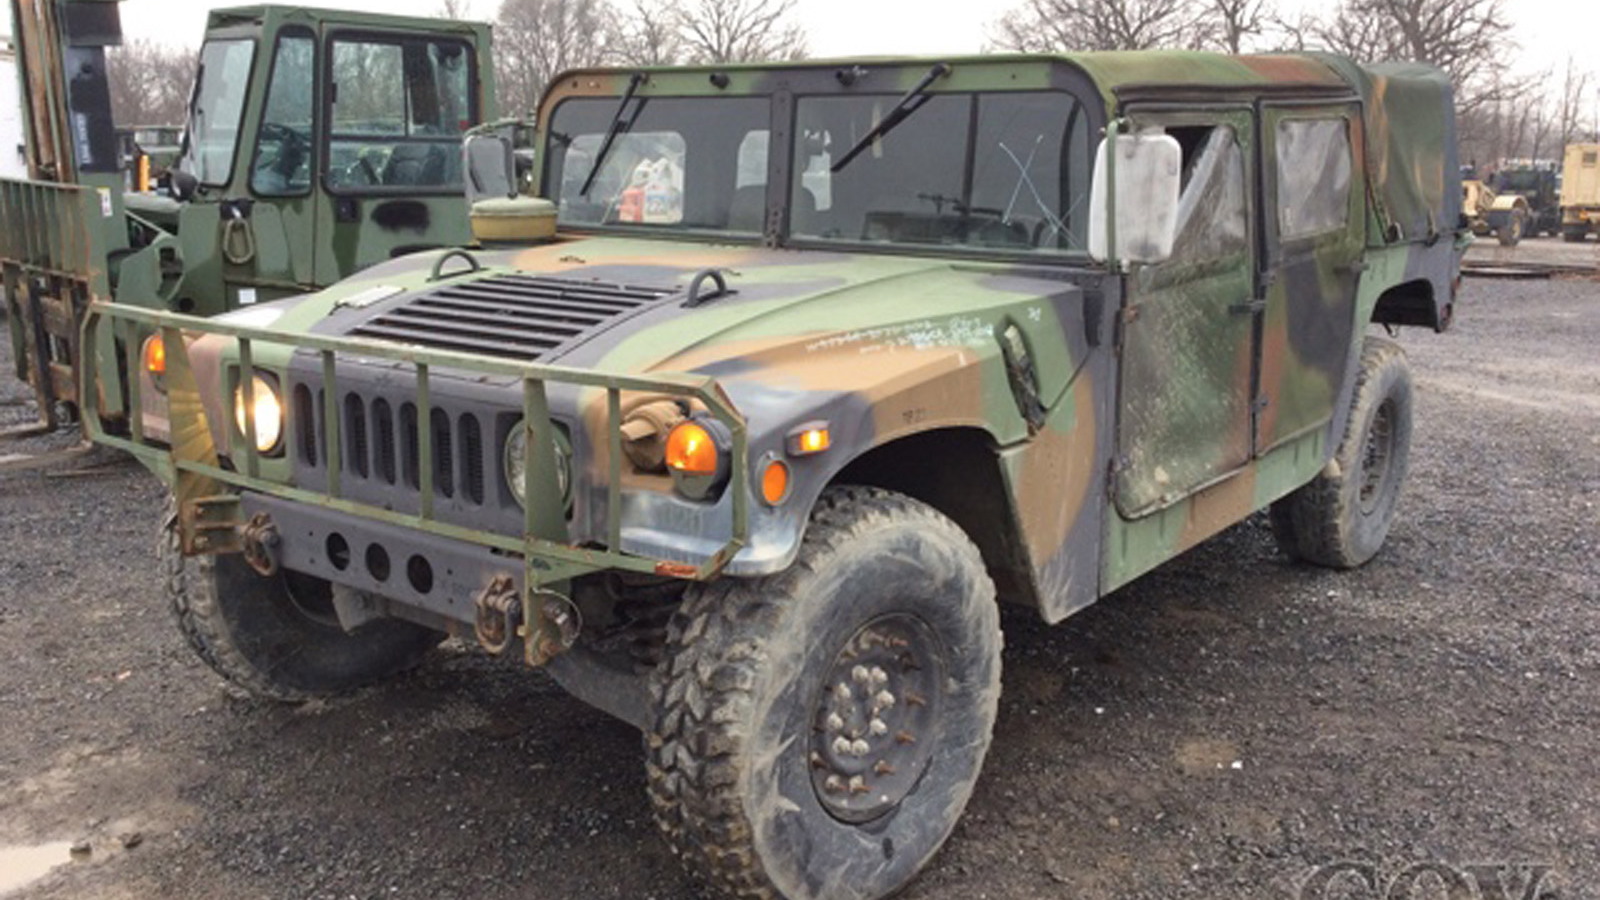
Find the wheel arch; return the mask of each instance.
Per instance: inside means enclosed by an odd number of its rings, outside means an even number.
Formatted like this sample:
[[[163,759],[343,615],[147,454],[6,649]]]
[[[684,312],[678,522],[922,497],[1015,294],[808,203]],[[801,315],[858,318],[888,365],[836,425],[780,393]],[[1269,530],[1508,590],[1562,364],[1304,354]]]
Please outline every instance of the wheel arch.
[[[1432,280],[1426,278],[1415,278],[1387,288],[1379,296],[1373,309],[1371,320],[1373,324],[1422,326],[1440,330],[1448,324],[1450,304],[1439,305]]]
[[[858,485],[888,489],[926,503],[953,521],[977,545],[1000,598],[1012,603],[1039,608],[1040,598],[1026,546],[993,436],[980,427],[953,426],[915,432],[869,448],[845,464],[830,480],[830,485]]]

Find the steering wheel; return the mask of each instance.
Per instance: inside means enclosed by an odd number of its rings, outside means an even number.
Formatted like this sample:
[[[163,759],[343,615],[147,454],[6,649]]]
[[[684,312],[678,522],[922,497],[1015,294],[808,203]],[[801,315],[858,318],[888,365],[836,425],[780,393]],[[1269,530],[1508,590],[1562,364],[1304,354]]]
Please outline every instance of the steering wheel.
[[[291,178],[296,171],[309,160],[310,143],[309,138],[289,126],[274,122],[263,122],[259,128],[258,145],[261,139],[274,140],[278,143],[278,151],[275,158],[264,161],[260,168],[271,168],[287,179]]]

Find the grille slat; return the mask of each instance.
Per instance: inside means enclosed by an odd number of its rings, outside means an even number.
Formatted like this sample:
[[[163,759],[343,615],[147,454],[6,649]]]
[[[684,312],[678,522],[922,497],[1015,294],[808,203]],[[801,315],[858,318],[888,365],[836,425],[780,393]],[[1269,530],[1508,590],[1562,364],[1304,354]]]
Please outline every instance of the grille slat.
[[[410,298],[353,328],[353,335],[394,340],[417,345],[496,356],[535,360],[558,354],[563,347],[574,344],[626,317],[681,293],[676,285],[654,287],[520,275],[501,275],[445,286]]]

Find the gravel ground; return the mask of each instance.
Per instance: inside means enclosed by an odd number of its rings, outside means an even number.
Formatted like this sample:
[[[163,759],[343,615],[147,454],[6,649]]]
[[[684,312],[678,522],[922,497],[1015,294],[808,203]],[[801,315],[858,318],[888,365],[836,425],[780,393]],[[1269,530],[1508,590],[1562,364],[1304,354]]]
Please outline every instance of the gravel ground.
[[[1374,865],[1380,886],[1420,861],[1447,875],[1475,865],[1511,864],[1506,897],[1520,897],[1531,866],[1544,866],[1547,897],[1600,897],[1600,789],[1592,756],[1600,741],[1600,566],[1600,282],[1469,280],[1453,333],[1405,332],[1419,393],[1411,476],[1388,547],[1364,570],[1339,574],[1288,564],[1259,520],[1244,524],[1053,629],[1008,613],[1005,691],[994,749],[965,820],[905,898],[1382,896],[1381,891],[1299,892],[1315,868],[1343,860]],[[651,828],[637,733],[563,695],[547,678],[449,646],[402,681],[332,702],[285,708],[234,697],[184,647],[158,595],[152,541],[162,490],[136,466],[102,455],[85,474],[0,477],[0,849],[0,894],[30,845],[60,867],[8,895],[29,900],[186,898],[691,898],[698,895]],[[15,383],[0,380],[0,422],[25,416]],[[89,849],[67,864],[66,841]]]

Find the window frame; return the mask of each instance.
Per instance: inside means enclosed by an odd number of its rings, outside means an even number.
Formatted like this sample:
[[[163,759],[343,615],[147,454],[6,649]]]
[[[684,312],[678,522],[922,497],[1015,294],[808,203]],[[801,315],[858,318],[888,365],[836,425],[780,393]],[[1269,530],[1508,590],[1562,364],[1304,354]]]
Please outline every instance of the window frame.
[[[1352,228],[1351,191],[1359,179],[1351,118],[1347,113],[1322,109],[1285,112],[1277,121],[1273,130],[1271,164],[1273,190],[1271,200],[1271,218],[1274,237],[1281,247],[1294,247],[1311,244],[1348,231]],[[1310,231],[1289,233],[1284,227],[1283,214],[1286,209],[1283,196],[1285,183],[1281,157],[1283,129],[1297,123],[1336,123],[1343,137],[1341,147],[1345,155],[1347,178],[1342,205],[1342,214],[1336,223]]]
[[[322,64],[318,67],[322,82],[320,113],[325,126],[317,143],[323,165],[319,179],[325,192],[337,197],[379,197],[402,196],[427,197],[463,196],[465,191],[465,172],[457,183],[438,186],[394,185],[336,185],[331,180],[332,144],[338,139],[369,137],[364,135],[336,135],[334,127],[334,48],[337,43],[382,44],[403,47],[407,44],[434,44],[453,43],[461,46],[469,67],[467,75],[468,117],[475,127],[482,122],[483,105],[480,99],[481,76],[477,53],[471,41],[464,36],[348,28],[328,32],[322,43]],[[458,156],[465,135],[464,131],[458,135],[418,138],[401,134],[392,144],[412,143],[453,146]]]
[[[254,147],[251,157],[246,187],[252,196],[263,199],[277,200],[309,197],[314,191],[320,166],[321,142],[316,137],[320,132],[321,104],[316,101],[321,94],[319,80],[322,74],[318,61],[323,49],[314,30],[307,26],[292,24],[280,28],[274,41],[271,60],[266,75],[266,93],[263,97],[260,113],[255,124]],[[309,39],[312,47],[311,136],[309,151],[312,157],[308,162],[312,175],[303,191],[288,191],[276,193],[266,193],[258,190],[255,183],[255,175],[260,161],[261,145],[260,139],[261,129],[266,123],[272,97],[271,93],[279,59],[279,52],[285,39]]]

